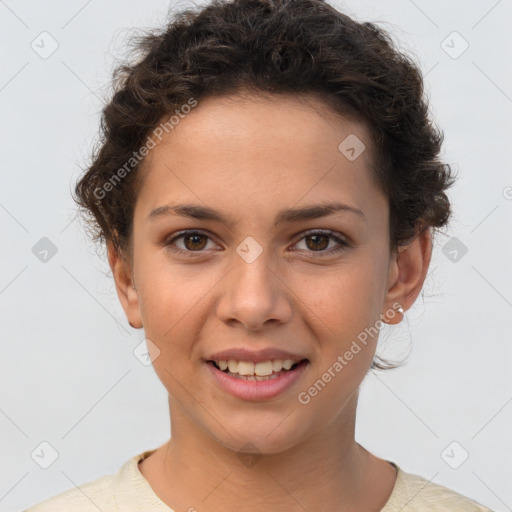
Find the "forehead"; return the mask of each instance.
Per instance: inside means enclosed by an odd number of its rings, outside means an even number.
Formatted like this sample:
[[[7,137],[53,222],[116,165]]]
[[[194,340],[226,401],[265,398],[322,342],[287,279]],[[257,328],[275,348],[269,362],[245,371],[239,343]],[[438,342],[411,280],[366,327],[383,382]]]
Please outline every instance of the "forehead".
[[[180,116],[179,121],[145,158],[143,180],[136,206],[136,217],[147,217],[152,210],[168,203],[200,203],[237,217],[244,211],[260,218],[271,210],[282,210],[283,205],[289,206],[322,202],[343,202],[362,209],[377,206],[379,191],[371,168],[373,161],[371,137],[364,123],[342,118],[320,99],[314,96],[298,97],[278,95],[261,97],[211,97],[201,101],[189,114]]]

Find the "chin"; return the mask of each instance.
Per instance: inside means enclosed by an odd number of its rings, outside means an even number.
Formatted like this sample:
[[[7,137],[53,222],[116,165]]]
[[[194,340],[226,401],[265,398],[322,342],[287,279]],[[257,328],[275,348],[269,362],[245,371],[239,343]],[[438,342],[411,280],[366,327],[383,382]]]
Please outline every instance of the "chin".
[[[289,450],[305,440],[307,436],[305,431],[296,429],[299,423],[293,419],[288,423],[282,420],[287,417],[285,416],[278,421],[271,424],[265,421],[264,425],[253,420],[248,421],[245,425],[241,422],[237,422],[237,426],[226,426],[226,430],[232,434],[232,437],[228,435],[224,429],[216,433],[220,436],[214,436],[219,443],[232,450],[241,454],[269,455],[276,454]]]

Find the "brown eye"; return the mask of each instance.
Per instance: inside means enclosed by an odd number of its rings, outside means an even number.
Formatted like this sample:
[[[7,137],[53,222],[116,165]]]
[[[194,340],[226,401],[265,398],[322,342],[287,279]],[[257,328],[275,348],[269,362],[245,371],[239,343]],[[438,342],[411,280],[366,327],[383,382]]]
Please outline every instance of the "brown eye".
[[[200,250],[204,248],[206,244],[206,239],[207,237],[201,234],[194,233],[190,234],[183,235],[184,244],[187,249],[192,250]],[[201,241],[202,238],[202,243]]]
[[[187,253],[197,253],[206,252],[204,250],[208,243],[210,237],[204,233],[197,231],[184,231],[163,244],[168,248],[176,252]],[[179,244],[176,242],[182,240]]]
[[[305,240],[306,252],[317,253],[315,256],[328,256],[339,252],[345,250],[349,247],[349,244],[339,237],[334,235],[331,231],[318,231],[314,231],[306,232],[304,236],[299,243]],[[329,246],[331,240],[334,240],[338,244],[329,250],[326,250]]]
[[[316,234],[305,237],[305,240],[309,240],[313,242],[310,244],[306,243],[309,249],[314,250],[322,250],[326,248],[329,244],[329,240],[330,236],[323,234]]]

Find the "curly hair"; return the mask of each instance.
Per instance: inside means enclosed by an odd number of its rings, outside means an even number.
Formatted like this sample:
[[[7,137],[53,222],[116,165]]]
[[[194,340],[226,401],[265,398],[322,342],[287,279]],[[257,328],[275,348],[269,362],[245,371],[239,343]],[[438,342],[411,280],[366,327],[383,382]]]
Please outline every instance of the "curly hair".
[[[424,229],[445,227],[451,214],[450,203],[445,192],[455,181],[451,167],[438,159],[444,135],[430,120],[421,72],[410,57],[399,51],[388,34],[373,23],[356,21],[322,0],[212,0],[206,6],[187,9],[176,14],[163,28],[150,30],[136,40],[137,62],[120,64],[113,72],[113,97],[102,111],[100,140],[93,152],[92,163],[76,185],[73,199],[77,202],[95,241],[111,243],[119,253],[130,253],[134,207],[142,182],[144,160],[138,153],[165,115],[179,113],[182,106],[209,96],[226,96],[249,90],[257,93],[318,95],[334,111],[345,117],[363,121],[370,131],[374,149],[373,174],[388,198],[390,217],[389,228],[390,250],[408,244]],[[383,369],[393,366],[376,362],[371,366]]]

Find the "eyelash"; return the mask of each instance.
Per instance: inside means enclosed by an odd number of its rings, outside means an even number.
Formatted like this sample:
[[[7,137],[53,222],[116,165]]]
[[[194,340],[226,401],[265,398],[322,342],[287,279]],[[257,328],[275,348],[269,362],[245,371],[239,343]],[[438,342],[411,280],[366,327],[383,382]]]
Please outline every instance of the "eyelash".
[[[304,233],[302,238],[296,243],[298,243],[304,239],[316,235],[328,236],[339,243],[338,247],[325,251],[306,251],[317,254],[315,255],[321,257],[338,253],[349,247],[349,244],[334,234],[334,232],[327,230],[311,230]],[[177,240],[187,235],[192,235],[194,234],[201,235],[210,239],[212,238],[206,233],[199,230],[185,230],[180,232],[175,236],[164,243],[165,246],[174,252],[185,254],[192,257],[192,253],[201,253],[205,251],[196,251],[184,250],[172,245]]]

